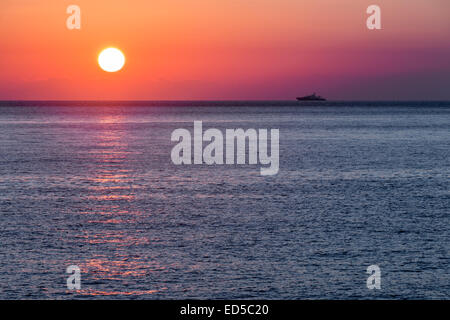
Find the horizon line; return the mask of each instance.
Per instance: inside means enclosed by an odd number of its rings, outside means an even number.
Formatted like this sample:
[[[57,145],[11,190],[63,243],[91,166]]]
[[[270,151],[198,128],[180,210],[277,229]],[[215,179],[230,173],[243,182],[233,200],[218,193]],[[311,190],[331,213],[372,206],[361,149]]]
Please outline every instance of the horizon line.
[[[328,99],[324,101],[299,101],[295,98],[291,99],[256,99],[251,99],[0,99],[0,102],[288,102],[311,103],[343,102],[450,102],[450,99],[446,100],[438,99],[357,99],[353,100],[349,99],[337,99],[339,100]]]

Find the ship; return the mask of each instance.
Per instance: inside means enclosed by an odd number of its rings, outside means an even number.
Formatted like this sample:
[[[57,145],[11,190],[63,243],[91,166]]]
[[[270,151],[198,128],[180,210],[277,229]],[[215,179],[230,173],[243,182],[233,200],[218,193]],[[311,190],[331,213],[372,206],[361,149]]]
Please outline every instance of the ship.
[[[326,101],[326,99],[314,93],[311,95],[300,97],[295,98],[299,101]]]

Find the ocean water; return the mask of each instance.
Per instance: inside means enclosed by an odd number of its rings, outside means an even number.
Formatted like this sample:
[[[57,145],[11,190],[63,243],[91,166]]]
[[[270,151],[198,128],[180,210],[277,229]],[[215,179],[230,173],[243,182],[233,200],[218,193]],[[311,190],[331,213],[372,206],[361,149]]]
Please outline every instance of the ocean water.
[[[169,299],[192,298],[229,299],[440,299],[450,297],[450,102],[343,102],[309,103],[263,101],[245,102],[0,102],[0,299],[118,299]],[[193,120],[202,120],[204,129],[265,128],[280,129],[280,172],[274,176],[260,176],[259,165],[204,165],[174,166],[169,155],[175,143],[170,141],[171,132],[178,128],[193,129]],[[81,270],[81,290],[68,290],[66,267],[77,264]],[[366,285],[369,265],[378,265],[381,270],[381,290],[369,290]]]

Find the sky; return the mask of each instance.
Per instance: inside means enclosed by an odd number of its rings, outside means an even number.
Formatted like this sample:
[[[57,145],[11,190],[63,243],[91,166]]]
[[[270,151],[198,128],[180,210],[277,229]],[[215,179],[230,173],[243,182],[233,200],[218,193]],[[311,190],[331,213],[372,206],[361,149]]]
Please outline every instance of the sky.
[[[243,0],[136,0],[130,1],[104,0],[0,0],[0,100],[75,100],[79,99],[124,100],[181,100],[290,99],[315,92],[333,100],[450,100],[450,0]],[[101,50],[110,46],[120,48],[126,56],[126,65],[121,71],[114,73],[103,72],[97,64],[97,57]],[[366,26],[367,7],[373,4],[380,6],[382,30],[368,30]],[[81,8],[81,30],[68,30],[66,8],[73,3]]]

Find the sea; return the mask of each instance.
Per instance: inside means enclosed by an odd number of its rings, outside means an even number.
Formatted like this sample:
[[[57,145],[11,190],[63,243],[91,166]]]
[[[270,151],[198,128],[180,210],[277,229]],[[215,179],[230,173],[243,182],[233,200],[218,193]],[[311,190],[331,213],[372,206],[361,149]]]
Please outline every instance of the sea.
[[[416,299],[450,299],[450,102],[374,102],[218,101],[2,101],[0,107],[0,299]],[[272,176],[260,175],[260,165],[175,165],[170,158],[175,143],[170,138],[175,129],[184,128],[192,132],[195,121],[202,121],[203,129],[279,129],[279,172]],[[375,275],[370,266],[378,268]],[[372,287],[376,280],[380,288]]]

